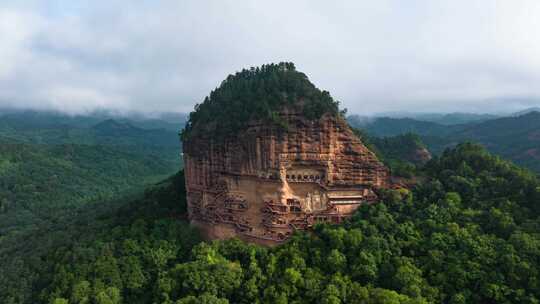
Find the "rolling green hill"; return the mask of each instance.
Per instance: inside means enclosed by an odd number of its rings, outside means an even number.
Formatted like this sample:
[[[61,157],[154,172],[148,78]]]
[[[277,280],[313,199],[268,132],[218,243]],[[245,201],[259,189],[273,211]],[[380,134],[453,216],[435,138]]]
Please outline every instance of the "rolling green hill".
[[[418,135],[410,133],[388,137],[372,137],[362,130],[352,128],[355,133],[370,150],[374,152],[377,156],[390,170],[392,175],[396,176],[409,178],[420,172],[417,169],[431,159],[431,155]]]
[[[66,241],[74,242],[74,238],[67,238],[72,230],[86,225],[93,226],[92,222],[99,221],[98,217],[113,212],[123,201],[119,197],[143,191],[148,185],[153,184],[177,172],[181,167],[178,132],[165,129],[146,129],[129,120],[121,119],[103,119],[85,116],[72,117],[65,115],[34,112],[15,113],[0,115],[0,270],[0,303],[36,303],[27,298],[32,294],[36,276],[46,270],[37,270],[40,266],[39,256]],[[150,125],[159,125],[153,120]],[[165,125],[170,123],[160,122]]]
[[[227,77],[220,86],[211,92],[202,103],[196,105],[194,111],[190,113],[188,121],[182,135],[184,139],[188,139],[193,133],[202,132],[208,136],[223,136],[235,134],[249,123],[253,119],[261,120],[268,124],[272,124],[283,128],[287,127],[285,122],[279,117],[278,112],[289,106],[301,107],[302,112],[307,119],[317,119],[326,113],[339,115],[339,103],[333,99],[328,91],[322,91],[313,84],[304,73],[297,71],[294,64],[290,62],[281,62],[277,64],[268,64],[243,70]]]
[[[426,121],[433,122],[444,125],[453,125],[462,124],[477,123],[498,118],[500,116],[489,114],[461,113],[456,112],[457,113],[439,114],[422,114],[414,117],[414,119]]]
[[[156,117],[150,117],[136,113],[118,114],[106,111],[96,111],[85,114],[69,115],[61,112],[49,111],[26,110],[4,109],[0,109],[0,128],[12,127],[20,129],[29,129],[57,127],[61,125],[79,128],[89,128],[103,121],[111,119],[121,122],[127,122],[139,128],[146,129],[165,129],[170,131],[177,132],[183,128],[188,116],[182,113],[162,113]]]
[[[463,142],[470,141],[479,143],[485,146],[488,150],[529,168],[540,173],[540,112],[533,111],[521,116],[504,117],[477,123],[446,126],[431,122],[419,121],[412,119],[381,118],[361,127],[368,133],[375,136],[392,136],[409,133],[414,133],[420,135],[422,140],[432,153],[439,154],[446,148],[451,147]]]
[[[154,182],[178,170],[177,163],[151,157],[127,153],[126,151],[104,146],[70,145],[57,145],[53,146],[35,145],[0,139],[0,245],[13,231],[19,231],[22,226],[28,225],[37,227],[51,219],[53,215],[65,212],[70,213],[69,209],[78,207],[86,203],[113,196],[133,186],[142,186],[150,182]]]
[[[70,116],[58,113],[31,111],[16,111],[0,115],[0,138],[9,139],[24,143],[44,145],[71,145],[104,146],[112,147],[118,151],[123,150],[131,154],[138,154],[144,156],[150,156],[180,165],[179,151],[181,151],[181,143],[178,135],[182,125],[182,121],[174,124],[168,121],[155,119],[141,119],[137,120],[120,117],[111,118],[107,115],[86,115]],[[146,128],[160,126],[162,128]]]
[[[178,150],[180,146],[178,135],[180,129],[173,131],[164,128],[158,129],[148,129],[137,127],[135,122],[118,119],[109,119],[94,121],[90,126],[81,126],[76,124],[60,123],[56,123],[55,117],[41,118],[37,122],[27,117],[23,120],[4,120],[4,117],[0,117],[0,136],[34,144],[74,144],[97,145],[124,146],[138,146],[169,147]]]
[[[51,230],[58,224],[77,216],[80,210],[130,191],[143,188],[164,178],[178,170],[178,162],[173,162],[148,155],[136,154],[112,147],[67,144],[63,145],[35,145],[8,140],[0,139],[0,257],[17,255],[22,241],[36,234]],[[9,259],[2,259],[0,263],[9,262]]]
[[[447,126],[433,122],[423,121],[407,118],[393,118],[383,117],[377,119],[361,128],[363,128],[374,136],[382,137],[387,136],[392,136],[409,133],[414,133],[423,136],[446,136],[463,129],[465,126],[459,125]]]
[[[112,119],[100,120],[95,116],[70,116],[45,112],[14,112],[0,116],[0,242],[4,242],[12,236],[28,229],[36,229],[73,212],[72,208],[77,208],[93,201],[109,198],[134,187],[141,187],[150,182],[154,182],[177,171],[181,166],[179,154],[180,146],[178,133],[164,129],[145,129],[134,126],[132,122],[118,121]]]
[[[480,143],[494,153],[498,154],[519,164],[540,172],[540,112],[531,112],[527,114],[515,117],[502,118],[488,121],[468,127],[461,131],[452,134],[447,138],[452,142],[469,140]]]

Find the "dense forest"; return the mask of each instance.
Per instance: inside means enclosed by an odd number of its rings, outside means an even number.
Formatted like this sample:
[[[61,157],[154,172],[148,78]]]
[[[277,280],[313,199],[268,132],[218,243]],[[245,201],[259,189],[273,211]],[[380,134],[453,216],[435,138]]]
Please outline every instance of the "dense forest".
[[[540,113],[535,108],[528,111],[520,112],[512,116],[487,119],[460,124],[448,124],[447,120],[443,119],[431,121],[408,118],[394,118],[384,117],[367,120],[356,116],[348,117],[352,126],[364,129],[367,134],[374,137],[386,137],[413,133],[418,135],[432,153],[440,154],[447,148],[452,147],[461,142],[470,141],[482,144],[491,152],[513,161],[518,164],[540,173]]]
[[[98,216],[98,221],[75,227],[64,235],[66,242],[38,258],[40,271],[27,296],[26,301],[49,303],[371,303],[537,303],[539,298],[540,240],[539,214],[540,184],[536,176],[491,154],[475,144],[461,144],[429,162],[421,170],[426,180],[409,190],[383,191],[381,203],[360,208],[354,217],[341,226],[319,225],[310,233],[298,233],[286,244],[273,248],[258,247],[237,240],[202,242],[194,231],[182,220],[185,204],[182,173],[150,188],[144,193],[127,200],[112,212]],[[4,302],[17,304],[20,299],[13,296],[20,284],[11,284]]]
[[[368,148],[375,153],[378,158],[389,168],[392,175],[400,177],[411,178],[422,173],[417,169],[431,159],[431,155],[418,135],[411,133],[403,134],[395,136],[383,137],[377,137],[371,136],[363,130],[353,128],[353,132],[357,135]]]
[[[129,153],[144,156],[152,155],[157,158],[178,164],[180,160],[178,154],[181,149],[181,144],[178,139],[178,130],[171,130],[177,125],[165,121],[152,119],[148,120],[128,120],[122,117],[94,116],[78,116],[74,117],[52,113],[19,112],[4,114],[0,113],[0,138],[3,138],[23,143],[43,145],[69,145],[102,146],[112,147],[117,150],[123,150]]]
[[[43,229],[51,221],[60,217],[69,216],[74,209],[90,202],[112,197],[126,189],[136,186],[142,186],[150,182],[155,182],[171,173],[171,163],[151,156],[143,156],[131,154],[105,146],[66,145],[48,146],[34,145],[0,139],[0,242],[3,251],[11,237],[19,234],[25,229]]]
[[[51,113],[23,112],[0,114],[0,270],[0,303],[36,303],[28,299],[41,272],[43,255],[64,242],[73,242],[71,231],[90,225],[102,214],[107,215],[125,202],[121,197],[140,192],[149,185],[164,179],[178,171],[180,166],[178,133],[165,129],[144,129],[143,126],[168,126],[169,122],[152,120],[127,121],[121,118],[114,119],[94,116],[78,116],[76,120],[70,116]]]
[[[380,202],[360,207],[353,217],[341,225],[319,224],[310,232],[297,232],[287,243],[269,249],[235,240],[205,242],[187,222],[184,177],[178,157],[179,146],[176,132],[166,129],[147,129],[142,126],[169,125],[158,121],[129,121],[113,118],[72,120],[65,117],[38,117],[27,121],[14,114],[0,122],[0,303],[97,304],[138,303],[182,304],[189,303],[366,303],[539,303],[540,296],[540,182],[535,174],[491,154],[479,144],[439,142],[440,151],[431,159],[418,157],[418,152],[426,151],[425,139],[442,139],[423,122],[411,130],[403,120],[396,122],[397,136],[376,137],[372,126],[355,132],[391,170],[392,174],[406,179],[410,189],[380,190]],[[338,114],[338,105],[328,93],[317,89],[289,63],[242,71],[230,77],[192,114],[183,136],[189,136],[190,128],[213,117],[222,125],[209,133],[218,136],[242,126],[251,118],[264,119],[280,125],[274,111],[298,98],[308,100],[307,115],[315,118],[327,112]],[[489,121],[477,123],[486,126],[471,130],[458,125],[442,127],[478,140],[502,145],[512,137],[517,141],[536,136],[537,122],[534,113],[504,120],[506,129]],[[259,104],[252,102],[261,96],[246,94],[245,87],[270,97]],[[394,134],[392,124],[382,125],[384,135]],[[247,103],[246,113],[234,99]],[[524,116],[529,123],[519,123]]]
[[[212,91],[201,104],[197,104],[194,111],[190,113],[189,119],[183,132],[184,140],[198,129],[207,135],[218,136],[232,134],[246,126],[249,121],[253,119],[261,120],[286,128],[286,123],[278,116],[278,112],[286,106],[298,105],[299,100],[303,102],[302,111],[306,118],[311,119],[318,118],[325,113],[339,114],[339,102],[335,101],[327,91],[321,91],[313,85],[305,74],[297,71],[293,63],[282,62],[278,64],[270,64],[243,70],[227,77],[218,88]]]

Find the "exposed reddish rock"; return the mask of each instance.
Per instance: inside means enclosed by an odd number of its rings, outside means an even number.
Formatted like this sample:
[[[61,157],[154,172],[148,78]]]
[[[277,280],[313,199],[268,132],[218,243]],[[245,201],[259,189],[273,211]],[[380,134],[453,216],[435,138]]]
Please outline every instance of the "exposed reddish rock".
[[[432,156],[430,152],[425,148],[419,148],[414,151],[412,156],[411,157],[411,161],[416,164],[424,164],[428,162],[428,161],[432,159]]]
[[[236,236],[261,243],[272,244],[286,240],[297,229],[307,229],[317,222],[339,223],[354,212],[362,204],[371,203],[377,200],[377,189],[390,187],[389,171],[362,143],[353,133],[346,122],[340,117],[327,114],[317,121],[305,120],[299,112],[288,109],[279,114],[289,124],[286,131],[270,124],[253,122],[244,130],[235,136],[218,139],[200,134],[184,141],[184,158],[189,217],[192,223],[202,228],[210,238],[227,238]]]

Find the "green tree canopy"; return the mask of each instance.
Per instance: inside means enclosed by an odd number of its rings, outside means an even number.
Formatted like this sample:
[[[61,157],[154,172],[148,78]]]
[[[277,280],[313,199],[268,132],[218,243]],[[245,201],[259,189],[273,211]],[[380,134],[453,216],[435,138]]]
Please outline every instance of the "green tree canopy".
[[[230,135],[243,128],[253,119],[262,120],[286,128],[285,122],[279,117],[278,113],[284,106],[301,106],[305,117],[309,119],[319,119],[324,113],[339,114],[339,102],[333,100],[329,92],[320,90],[313,85],[304,73],[297,71],[293,63],[289,62],[282,62],[277,64],[267,64],[260,67],[245,69],[233,75],[229,75],[221,84],[207,96],[201,104],[197,104],[194,111],[190,113],[188,121],[182,134],[183,139],[187,139],[194,133],[201,131],[207,136],[215,136]]]

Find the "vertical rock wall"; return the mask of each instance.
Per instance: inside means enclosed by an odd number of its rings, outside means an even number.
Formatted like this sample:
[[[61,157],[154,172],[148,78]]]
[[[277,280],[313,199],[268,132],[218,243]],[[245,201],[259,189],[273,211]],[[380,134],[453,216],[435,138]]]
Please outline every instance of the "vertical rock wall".
[[[286,132],[272,125],[254,122],[238,134],[225,138],[213,138],[201,132],[183,143],[188,207],[191,222],[203,228],[211,238],[224,238],[236,236],[264,243],[274,243],[286,240],[295,229],[308,229],[317,221],[338,223],[352,214],[359,205],[377,200],[376,189],[390,187],[388,171],[354,134],[342,118],[326,115],[317,121],[310,121],[303,118],[301,113],[289,110],[281,112],[281,118],[289,124]]]

